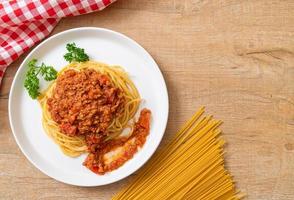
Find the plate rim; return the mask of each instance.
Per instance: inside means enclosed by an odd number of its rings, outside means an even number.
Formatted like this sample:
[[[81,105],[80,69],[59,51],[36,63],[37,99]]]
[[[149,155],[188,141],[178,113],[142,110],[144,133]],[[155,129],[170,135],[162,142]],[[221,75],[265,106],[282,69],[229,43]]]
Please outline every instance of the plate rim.
[[[169,99],[167,85],[161,70],[158,65],[153,58],[144,47],[143,47],[137,42],[133,39],[123,34],[113,30],[104,28],[96,27],[77,27],[79,28],[74,28],[63,31],[53,35],[47,38],[32,49],[30,53],[27,55],[18,68],[15,74],[9,91],[8,108],[9,122],[12,133],[17,144],[23,154],[30,163],[41,172],[49,177],[54,179],[60,182],[75,186],[90,187],[106,185],[119,181],[129,176],[138,170],[145,165],[148,161],[154,154],[158,148],[161,142],[166,130],[169,114]],[[142,50],[142,51],[149,59],[153,64],[155,69],[156,69],[158,74],[162,80],[163,84],[163,90],[164,88],[163,94],[166,104],[166,115],[161,120],[164,124],[161,136],[156,145],[155,148],[151,149],[147,159],[142,161],[138,166],[129,172],[122,176],[117,179],[101,184],[81,184],[61,179],[57,177],[47,173],[37,162],[34,162],[30,155],[26,151],[24,147],[20,143],[13,125],[12,116],[12,97],[14,93],[15,89],[16,82],[22,68],[24,68],[25,64],[32,54],[36,52],[40,46],[62,35],[77,31],[82,31],[80,30],[88,31],[92,30],[106,32],[116,35],[125,39],[134,45],[138,48]]]

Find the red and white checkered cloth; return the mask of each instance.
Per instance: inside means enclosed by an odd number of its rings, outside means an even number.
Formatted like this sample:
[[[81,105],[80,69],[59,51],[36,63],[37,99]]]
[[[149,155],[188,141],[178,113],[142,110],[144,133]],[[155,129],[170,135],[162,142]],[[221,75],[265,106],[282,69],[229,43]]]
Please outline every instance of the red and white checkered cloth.
[[[35,44],[45,38],[53,29],[57,24],[61,18],[69,16],[74,16],[89,13],[95,11],[101,10],[116,0],[14,0],[6,1],[0,0],[0,25],[0,84],[5,71],[8,65],[18,58],[22,54]]]

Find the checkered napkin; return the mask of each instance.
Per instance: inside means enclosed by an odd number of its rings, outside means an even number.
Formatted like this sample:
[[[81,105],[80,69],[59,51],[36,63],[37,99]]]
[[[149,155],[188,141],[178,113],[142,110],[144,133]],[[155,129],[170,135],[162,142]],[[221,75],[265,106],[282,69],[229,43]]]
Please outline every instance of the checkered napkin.
[[[95,11],[101,10],[116,0],[5,0],[0,0],[0,84],[5,71],[8,65],[18,58],[22,54],[35,44],[46,37],[54,28],[62,17],[73,16],[89,13]]]

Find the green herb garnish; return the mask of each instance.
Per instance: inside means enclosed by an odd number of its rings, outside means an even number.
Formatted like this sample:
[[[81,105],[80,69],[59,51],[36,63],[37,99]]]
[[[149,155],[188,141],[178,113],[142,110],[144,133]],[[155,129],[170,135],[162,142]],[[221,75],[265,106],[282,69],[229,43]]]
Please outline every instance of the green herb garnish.
[[[28,68],[29,68],[26,74],[26,77],[24,82],[24,86],[27,90],[29,94],[32,99],[36,99],[39,95],[40,94],[39,89],[39,81],[38,77],[39,73],[46,81],[51,81],[57,78],[57,71],[51,66],[46,66],[43,62],[40,67],[36,65],[37,61],[37,59],[32,59],[28,64]]]
[[[84,52],[84,49],[78,47],[77,48],[75,43],[68,43],[66,46],[66,48],[68,52],[64,56],[65,60],[71,63],[72,62],[76,61],[77,62],[84,62],[89,60],[89,56]]]

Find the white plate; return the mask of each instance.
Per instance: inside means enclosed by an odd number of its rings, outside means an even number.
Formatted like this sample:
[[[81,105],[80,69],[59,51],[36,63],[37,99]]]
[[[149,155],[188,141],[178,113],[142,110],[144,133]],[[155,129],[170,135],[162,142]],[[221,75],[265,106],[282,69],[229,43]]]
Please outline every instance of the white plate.
[[[19,68],[12,84],[9,99],[9,118],[11,127],[16,141],[21,150],[31,163],[44,173],[53,178],[64,183],[81,186],[96,186],[108,184],[123,179],[137,170],[148,160],[155,151],[161,140],[166,127],[168,116],[168,96],[165,81],[157,65],[150,55],[138,44],[131,39],[119,33],[110,30],[98,28],[88,28],[82,28],[72,29],[55,35],[49,38],[40,44],[28,55]],[[42,127],[41,122],[41,109],[37,101],[31,99],[24,88],[23,84],[28,62],[33,58],[37,58],[39,62],[43,62],[54,67],[59,70],[68,63],[62,58],[66,51],[65,46],[71,42],[75,42],[79,47],[84,48],[92,60],[100,61],[112,65],[121,65],[127,71],[137,87],[144,101],[142,106],[151,109],[152,113],[152,120],[150,133],[144,146],[132,159],[116,170],[101,176],[97,175],[93,173],[82,165],[86,155],[81,156],[77,158],[71,158],[64,155],[56,144],[47,136]],[[45,87],[47,83],[41,82],[41,88]]]

